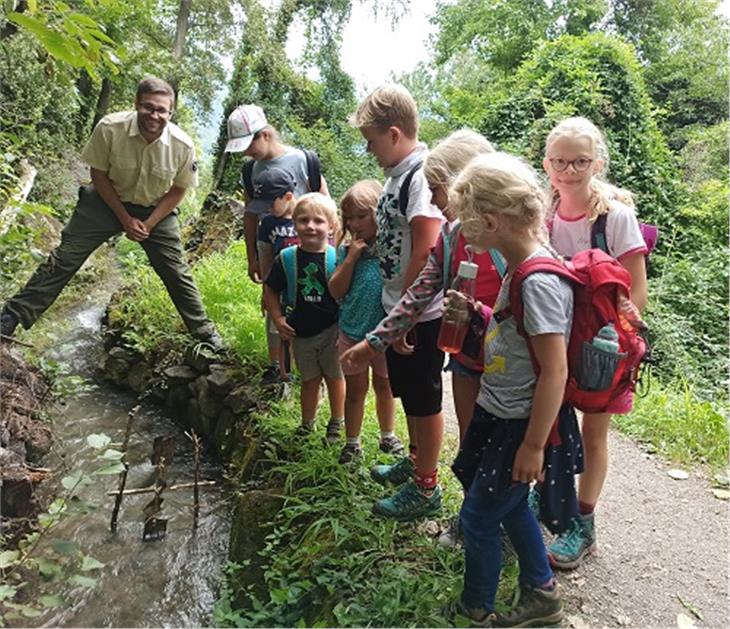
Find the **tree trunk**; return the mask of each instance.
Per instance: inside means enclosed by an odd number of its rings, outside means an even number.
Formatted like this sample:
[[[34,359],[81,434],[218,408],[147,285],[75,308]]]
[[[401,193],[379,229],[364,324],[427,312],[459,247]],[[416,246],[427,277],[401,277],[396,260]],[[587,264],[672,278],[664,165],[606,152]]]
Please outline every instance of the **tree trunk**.
[[[99,121],[106,115],[110,101],[112,84],[110,79],[108,77],[104,77],[102,81],[101,88],[97,101],[95,114],[93,119],[92,128],[96,126]]]
[[[85,140],[87,133],[87,124],[92,114],[93,92],[93,84],[89,75],[86,70],[82,69],[77,79],[76,84],[79,95],[79,113],[76,120],[76,134],[77,140],[80,144]]]
[[[169,81],[172,86],[175,93],[176,103],[178,99],[180,78],[178,73],[183,57],[189,24],[192,0],[180,0],[175,35],[172,52],[173,59],[175,63],[174,75],[170,77]]]

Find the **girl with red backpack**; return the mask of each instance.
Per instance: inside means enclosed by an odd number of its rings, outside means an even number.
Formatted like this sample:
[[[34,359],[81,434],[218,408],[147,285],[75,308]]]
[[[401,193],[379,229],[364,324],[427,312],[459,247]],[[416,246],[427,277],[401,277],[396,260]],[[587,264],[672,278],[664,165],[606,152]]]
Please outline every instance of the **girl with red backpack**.
[[[633,199],[629,192],[611,185],[601,178],[608,166],[608,153],[603,136],[593,122],[581,117],[573,117],[561,121],[547,137],[543,167],[550,179],[552,199],[547,222],[551,244],[557,253],[568,258],[588,249],[600,248],[620,262],[631,275],[631,300],[641,311],[647,302],[647,283],[645,257],[649,250],[635,213]],[[579,513],[570,525],[549,548],[550,561],[555,568],[568,569],[577,567],[585,555],[594,550],[596,543],[593,513],[607,475],[608,459],[608,431],[612,413],[626,414],[632,410],[632,391],[628,389],[612,402],[603,413],[583,413],[582,434],[585,451],[585,469],[579,481]]]
[[[484,368],[473,416],[452,468],[466,491],[460,517],[464,538],[465,560],[464,589],[457,608],[477,626],[543,626],[561,621],[562,605],[537,520],[527,501],[530,482],[543,479],[552,488],[564,487],[566,500],[574,493],[573,474],[581,469],[580,437],[573,408],[563,402],[568,376],[567,346],[573,320],[574,291],[570,281],[553,272],[533,272],[522,281],[519,295],[521,319],[506,315],[514,305],[509,295],[513,274],[534,261],[556,261],[546,244],[544,192],[534,170],[519,159],[501,152],[474,157],[449,188],[449,205],[458,215],[466,241],[479,252],[496,248],[507,262],[507,273],[496,300],[484,339]],[[501,569],[500,525],[508,535],[519,558],[519,598],[515,608],[504,614],[494,614],[494,602]],[[561,457],[553,455],[553,435],[562,443]],[[448,299],[460,299],[458,292],[450,291]]]

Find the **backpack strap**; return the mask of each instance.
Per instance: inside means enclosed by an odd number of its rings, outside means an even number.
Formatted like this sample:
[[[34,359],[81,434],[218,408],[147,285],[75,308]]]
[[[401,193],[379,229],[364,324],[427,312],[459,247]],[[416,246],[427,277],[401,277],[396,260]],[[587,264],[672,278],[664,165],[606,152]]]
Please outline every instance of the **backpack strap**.
[[[608,213],[604,213],[597,216],[591,227],[591,248],[599,249],[610,255],[610,252],[607,243],[606,229]]]
[[[297,246],[293,245],[283,249],[280,254],[282,264],[287,281],[287,288],[285,302],[285,306],[294,307],[296,303],[297,269]]]
[[[337,252],[334,246],[328,244],[325,253],[325,275],[328,282],[334,272],[336,265],[336,254]]]
[[[499,276],[503,279],[506,275],[507,267],[505,259],[499,251],[495,249],[489,249],[490,256]]]
[[[460,231],[460,226],[458,225],[448,234],[446,230],[448,223],[444,223],[441,228],[443,247],[442,274],[443,286],[444,292],[450,288],[452,279],[451,269],[452,265],[452,239],[457,238]]]
[[[254,191],[252,178],[254,162],[254,159],[249,159],[244,162],[241,171],[241,182],[247,195],[247,199],[250,203],[254,196]]]
[[[410,197],[410,187],[414,174],[423,166],[423,162],[419,161],[406,174],[401,185],[399,193],[399,208],[402,215],[406,216],[408,206]]]
[[[310,192],[319,192],[321,189],[321,164],[317,153],[308,149],[302,149],[305,155],[306,160],[309,185]]]
[[[529,339],[524,328],[524,306],[522,298],[522,284],[529,275],[539,272],[555,274],[573,283],[579,281],[574,273],[562,262],[554,258],[538,257],[523,262],[515,271],[510,281],[509,290],[509,306],[503,310],[502,320],[510,315],[514,317],[518,333],[527,339],[529,344]]]

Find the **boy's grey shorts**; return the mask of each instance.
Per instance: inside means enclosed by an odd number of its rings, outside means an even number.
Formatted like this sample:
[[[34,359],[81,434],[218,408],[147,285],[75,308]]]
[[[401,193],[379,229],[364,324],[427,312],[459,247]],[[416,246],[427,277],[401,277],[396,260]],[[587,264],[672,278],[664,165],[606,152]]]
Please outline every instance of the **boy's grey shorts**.
[[[335,379],[344,377],[340,365],[337,348],[338,326],[336,323],[315,336],[302,338],[294,337],[292,341],[292,348],[297,367],[302,381],[310,380],[322,376]]]

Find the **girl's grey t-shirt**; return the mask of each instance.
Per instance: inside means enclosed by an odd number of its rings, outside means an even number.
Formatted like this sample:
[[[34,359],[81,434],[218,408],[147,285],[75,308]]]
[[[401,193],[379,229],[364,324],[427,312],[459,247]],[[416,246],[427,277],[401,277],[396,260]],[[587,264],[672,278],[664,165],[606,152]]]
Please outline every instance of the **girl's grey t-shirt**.
[[[287,146],[284,154],[271,160],[255,160],[252,170],[252,183],[254,187],[263,173],[272,168],[277,168],[291,172],[295,179],[296,185],[294,194],[297,198],[309,192],[309,186],[306,156],[301,149]],[[273,202],[264,202],[259,199],[252,199],[246,207],[244,211],[259,215],[267,213]]]
[[[508,419],[526,418],[530,416],[537,378],[534,371],[527,342],[517,331],[515,319],[511,316],[498,323],[493,318],[489,324],[485,337],[485,366],[481,381],[477,403],[488,412],[498,417]],[[528,276],[522,283],[522,293],[525,331],[530,337],[545,334],[563,334],[568,342],[572,323],[573,307],[573,290],[568,281],[554,274],[538,272]],[[512,274],[508,274],[503,282],[494,307],[495,313],[509,306],[509,282]],[[541,247],[527,258],[553,257],[547,249]]]

